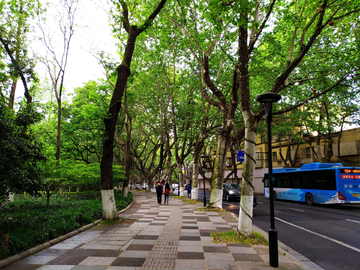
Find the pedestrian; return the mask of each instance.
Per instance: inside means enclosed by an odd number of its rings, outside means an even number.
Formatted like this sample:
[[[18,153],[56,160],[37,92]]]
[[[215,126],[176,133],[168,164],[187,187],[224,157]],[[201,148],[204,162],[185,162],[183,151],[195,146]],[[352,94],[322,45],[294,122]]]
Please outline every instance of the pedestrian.
[[[156,188],[157,198],[158,205],[160,205],[162,201],[163,188],[161,184],[159,182]]]
[[[169,199],[170,187],[168,183],[167,182],[165,186],[164,197],[164,204],[167,204],[168,206]]]
[[[188,198],[191,198],[191,186],[189,183],[187,187]]]

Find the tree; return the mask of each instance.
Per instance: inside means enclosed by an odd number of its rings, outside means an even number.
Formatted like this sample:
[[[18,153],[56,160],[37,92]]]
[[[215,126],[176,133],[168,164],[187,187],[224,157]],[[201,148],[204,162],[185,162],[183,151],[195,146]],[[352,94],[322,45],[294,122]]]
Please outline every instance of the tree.
[[[102,143],[103,136],[102,131],[103,127],[103,123],[102,119],[106,116],[107,111],[106,110],[109,99],[109,93],[111,93],[112,89],[111,85],[102,80],[86,82],[83,87],[76,88],[72,102],[63,108],[63,119],[65,120],[63,124],[62,149],[63,147],[62,157],[66,159],[71,159],[77,161],[81,161],[87,164],[96,162],[99,163],[101,159]]]
[[[346,58],[347,65],[341,62],[336,67],[320,62],[320,69],[316,70],[312,57],[317,55],[319,60],[320,55],[316,49],[321,47],[323,51],[331,52],[334,48],[325,43],[327,39],[339,40],[339,36],[332,36],[327,32],[331,26],[330,22],[335,20],[339,23],[343,21],[351,20],[359,10],[347,1],[338,1],[330,2],[326,0],[319,3],[310,3],[299,1],[275,6],[275,1],[271,2],[267,8],[262,10],[260,6],[252,6],[249,2],[241,8],[241,18],[244,22],[239,25],[240,77],[240,104],[246,127],[245,140],[245,149],[246,153],[243,177],[242,196],[240,206],[239,223],[238,228],[240,232],[251,233],[251,213],[253,189],[253,183],[255,164],[255,146],[256,130],[260,120],[264,113],[263,105],[255,112],[255,106],[251,104],[252,97],[257,92],[251,88],[252,84],[249,75],[250,68],[249,61],[254,61],[254,67],[257,63],[257,57],[264,48],[273,48],[277,54],[266,58],[270,60],[278,57],[279,63],[273,62],[276,73],[270,73],[269,84],[268,91],[286,94],[290,97],[295,96],[287,93],[295,83],[300,81],[308,83],[326,76],[329,81],[329,86],[322,91],[320,95],[333,90],[335,86],[340,84],[356,74],[353,63],[359,60]],[[271,13],[278,15],[273,32],[262,33]],[[258,16],[251,18],[252,14],[260,14],[253,11],[258,9],[265,19],[261,23]],[[293,35],[289,42],[280,43],[284,37],[288,36]],[[285,47],[289,48],[289,55],[286,61],[284,56],[286,51]],[[288,19],[295,20],[296,24],[290,24]],[[249,33],[249,29],[253,29],[253,32]],[[259,44],[255,47],[257,40]],[[331,54],[326,55],[331,58]],[[289,107],[285,111],[289,111]]]
[[[265,113],[265,107],[255,102],[255,97],[263,91],[281,93],[291,100],[296,97],[295,92],[305,94],[304,89],[315,81],[326,77],[330,83],[315,98],[330,91],[335,91],[335,87],[356,75],[356,66],[357,60],[355,42],[343,43],[351,30],[346,24],[354,21],[359,10],[348,1],[309,3],[305,1],[286,2],[232,1],[212,2],[178,1],[176,8],[168,6],[167,18],[182,31],[190,52],[199,64],[203,80],[207,87],[202,90],[203,98],[212,105],[217,107],[221,110],[223,122],[219,132],[210,203],[221,208],[222,198],[222,184],[224,177],[226,154],[229,148],[238,104],[240,108],[245,126],[245,158],[238,230],[245,233],[251,233],[252,205],[254,187],[253,183],[255,167],[255,143],[257,127]],[[288,112],[309,101],[309,96],[300,98],[290,106],[281,103],[282,113]],[[332,21],[336,21],[337,27],[345,27],[345,31],[332,31]],[[343,61],[335,63],[340,56]],[[327,64],[332,58],[332,65]],[[208,93],[214,94],[213,99]],[[326,51],[326,57],[321,58]],[[301,81],[302,86],[297,88]],[[352,52],[350,58],[348,52]]]
[[[32,195],[38,194],[42,189],[42,176],[39,167],[39,163],[44,162],[44,157],[41,152],[42,146],[36,139],[29,126],[40,120],[40,115],[37,113],[33,104],[27,105],[23,104],[16,116],[5,104],[4,100],[0,98],[0,188],[0,201],[6,200],[10,193],[21,192],[26,192]]]
[[[32,102],[32,97],[29,90],[28,82],[32,80],[37,82],[37,78],[34,71],[35,63],[34,58],[29,56],[29,44],[28,35],[31,28],[29,24],[29,20],[41,12],[41,4],[36,0],[24,0],[8,1],[2,0],[0,3],[0,41],[4,53],[7,58],[6,63],[8,75],[8,79],[11,79],[11,87],[8,107],[13,110],[17,83],[18,79],[20,78],[24,87],[25,95],[28,104]]]
[[[137,37],[149,27],[165,4],[167,0],[162,0],[148,17],[144,23],[139,26],[134,24],[130,24],[128,5],[123,0],[119,0],[118,8],[122,7],[122,15],[117,21],[122,24],[125,30],[128,34],[127,41],[124,50],[122,62],[117,68],[117,79],[110,103],[108,112],[109,116],[105,118],[104,117],[105,129],[103,148],[103,153],[101,161],[101,190],[103,206],[103,219],[109,220],[118,218],[115,204],[112,180],[113,175],[112,171],[113,159],[113,149],[115,129],[118,116],[121,106],[121,102],[128,78],[130,74],[130,69],[132,58],[134,51]],[[139,14],[140,19],[143,14]],[[136,21],[139,18],[135,18]]]
[[[61,36],[62,49],[57,48],[58,41],[52,40],[52,34],[49,29],[47,33],[44,25],[39,25],[42,32],[42,40],[47,50],[47,53],[43,61],[47,69],[51,81],[52,87],[57,103],[57,115],[56,152],[55,156],[58,163],[60,162],[61,142],[62,107],[62,101],[64,89],[64,85],[65,73],[68,61],[71,40],[74,34],[75,18],[78,2],[78,0],[62,0],[59,9],[57,10],[58,14],[54,17],[58,19]]]

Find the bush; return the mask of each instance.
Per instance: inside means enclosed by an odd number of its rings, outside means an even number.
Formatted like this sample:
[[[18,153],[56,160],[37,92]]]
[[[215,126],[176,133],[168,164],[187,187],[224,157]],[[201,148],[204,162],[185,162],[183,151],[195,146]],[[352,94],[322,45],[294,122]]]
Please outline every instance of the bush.
[[[102,204],[101,200],[94,200],[92,191],[70,194],[66,197],[53,195],[50,199],[50,206],[47,208],[46,196],[38,198],[27,196],[16,196],[14,203],[7,203],[0,206],[0,237],[4,234],[10,234],[9,247],[6,249],[0,248],[0,260],[36,246],[65,234],[101,218],[102,216]],[[122,197],[120,192],[115,191],[115,198],[118,211],[126,207],[131,202],[133,197],[129,192],[127,197]]]

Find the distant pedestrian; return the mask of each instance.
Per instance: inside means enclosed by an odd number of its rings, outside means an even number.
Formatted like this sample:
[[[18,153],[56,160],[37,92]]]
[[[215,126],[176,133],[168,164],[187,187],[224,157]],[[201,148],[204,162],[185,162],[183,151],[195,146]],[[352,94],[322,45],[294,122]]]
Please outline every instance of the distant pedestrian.
[[[191,186],[189,183],[187,187],[188,198],[191,198]]]
[[[168,206],[169,199],[170,187],[168,183],[167,182],[165,186],[164,197],[164,204],[167,204]]]
[[[159,182],[156,188],[157,198],[158,205],[160,205],[162,201],[163,188],[161,184]]]

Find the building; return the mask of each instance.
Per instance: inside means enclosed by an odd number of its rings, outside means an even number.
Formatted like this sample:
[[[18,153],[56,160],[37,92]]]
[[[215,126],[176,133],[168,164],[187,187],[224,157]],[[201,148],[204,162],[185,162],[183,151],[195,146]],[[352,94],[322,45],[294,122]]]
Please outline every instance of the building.
[[[295,141],[289,138],[278,141],[275,136],[272,145],[272,155],[273,169],[287,167],[301,167],[303,164],[315,162],[329,162],[334,163],[339,162],[346,166],[360,167],[360,128],[356,128],[330,134],[326,136],[315,136],[305,135],[299,140]],[[255,189],[255,193],[263,193],[263,184],[262,180],[265,172],[268,172],[268,161],[267,157],[268,151],[266,136],[258,135],[256,142],[256,167],[254,183]],[[236,167],[237,177],[233,174],[224,182],[228,183],[241,183],[243,168],[243,163],[236,161],[236,155],[235,157],[228,151],[227,160],[227,166],[225,174],[225,179],[234,169],[234,163]],[[203,188],[204,182],[199,174],[199,188]],[[206,175],[207,179],[211,177],[211,172],[207,170]],[[205,188],[209,189],[208,182]],[[240,145],[239,150],[244,149]]]

